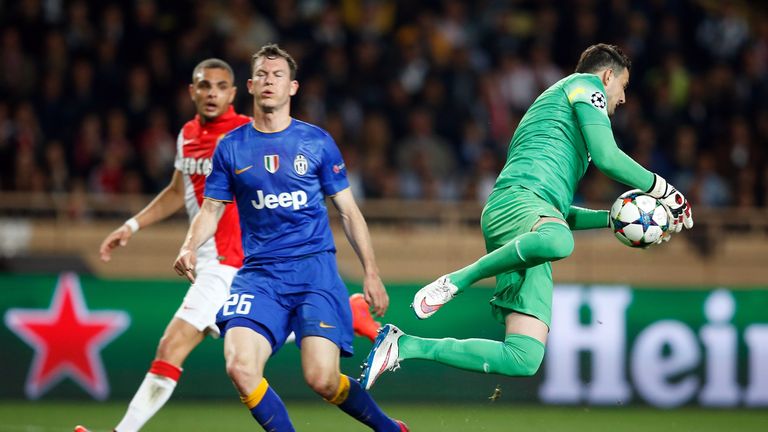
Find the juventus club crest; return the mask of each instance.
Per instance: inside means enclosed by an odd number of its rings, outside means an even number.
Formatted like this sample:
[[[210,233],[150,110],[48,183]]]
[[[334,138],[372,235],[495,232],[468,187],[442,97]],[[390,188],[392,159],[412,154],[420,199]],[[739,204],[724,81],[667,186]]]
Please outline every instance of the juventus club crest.
[[[591,96],[590,100],[593,105],[594,106],[599,109],[604,109],[606,106],[606,99],[602,92],[597,91],[599,92],[594,92]]]
[[[308,162],[305,156],[299,153],[294,160],[294,170],[298,175],[302,176],[307,173],[308,167]]]
[[[279,155],[264,155],[264,163],[265,169],[269,172],[273,174],[279,169]]]

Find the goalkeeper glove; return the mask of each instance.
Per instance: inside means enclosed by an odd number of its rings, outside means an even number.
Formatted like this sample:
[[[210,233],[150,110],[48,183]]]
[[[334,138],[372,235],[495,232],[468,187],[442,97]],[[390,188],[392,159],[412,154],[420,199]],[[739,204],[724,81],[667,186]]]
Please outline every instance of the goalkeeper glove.
[[[647,191],[648,194],[660,200],[664,204],[668,211],[670,218],[670,231],[675,233],[679,232],[684,228],[689,229],[693,227],[692,209],[685,197],[663,178],[657,174],[654,174],[654,182],[650,190]]]

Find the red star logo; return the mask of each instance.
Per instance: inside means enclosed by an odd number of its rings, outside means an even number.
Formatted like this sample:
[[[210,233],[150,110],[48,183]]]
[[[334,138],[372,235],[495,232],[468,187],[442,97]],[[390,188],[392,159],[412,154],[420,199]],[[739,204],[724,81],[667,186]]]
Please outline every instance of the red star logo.
[[[128,314],[122,311],[107,311],[91,312],[87,309],[77,275],[73,273],[65,273],[60,276],[49,309],[9,309],[5,316],[5,324],[36,351],[25,385],[25,391],[28,398],[37,399],[66,377],[70,377],[96,399],[105,399],[110,391],[100,354],[101,349],[126,329],[131,321]]]

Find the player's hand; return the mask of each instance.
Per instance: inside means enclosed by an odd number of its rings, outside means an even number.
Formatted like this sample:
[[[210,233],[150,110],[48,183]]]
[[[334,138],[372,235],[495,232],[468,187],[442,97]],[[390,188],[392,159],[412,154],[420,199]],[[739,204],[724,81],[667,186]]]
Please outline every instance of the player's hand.
[[[691,229],[694,224],[692,214],[692,209],[689,203],[682,194],[675,187],[668,183],[660,176],[654,173],[655,177],[654,184],[648,193],[657,198],[662,202],[668,211],[670,222],[670,232],[675,233],[679,232],[684,228]]]
[[[684,228],[689,229],[693,227],[692,209],[689,203],[682,194],[670,185],[668,195],[660,199],[667,209],[670,217],[670,231],[673,233],[678,233]]]
[[[180,250],[179,254],[174,263],[174,269],[179,276],[185,276],[191,283],[195,283],[195,276],[194,272],[196,264],[196,252],[183,246]]]
[[[107,236],[103,241],[99,249],[100,259],[104,262],[109,262],[111,259],[111,254],[113,250],[119,246],[126,246],[133,233],[127,225],[123,225],[116,229]]]
[[[380,317],[384,315],[389,305],[389,298],[382,281],[378,274],[366,274],[363,284],[364,297],[366,301],[372,308],[375,315]]]

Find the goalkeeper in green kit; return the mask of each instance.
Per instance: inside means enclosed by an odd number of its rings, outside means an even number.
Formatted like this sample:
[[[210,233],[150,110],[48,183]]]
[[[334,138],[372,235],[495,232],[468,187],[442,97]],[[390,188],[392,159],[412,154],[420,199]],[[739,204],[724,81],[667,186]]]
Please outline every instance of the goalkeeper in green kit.
[[[557,82],[538,97],[522,119],[510,143],[507,161],[482,212],[481,225],[488,253],[473,264],[441,277],[416,293],[412,306],[419,319],[426,319],[472,284],[487,277],[496,276],[496,287],[490,303],[494,317],[506,326],[505,341],[478,339],[427,339],[405,334],[390,323],[382,327],[364,366],[361,382],[368,390],[382,373],[398,368],[401,361],[409,359],[427,359],[465,370],[513,376],[529,376],[535,374],[542,361],[550,325],[553,283],[550,262],[569,257],[574,247],[573,231],[609,227],[609,211],[581,208],[571,205],[578,183],[591,162],[607,176],[630,187],[640,189],[661,200],[670,214],[670,233],[693,227],[691,207],[683,195],[661,177],[645,169],[618,148],[613,137],[609,116],[625,99],[625,90],[630,78],[630,61],[617,46],[598,43],[586,49],[581,55],[575,73]]]

